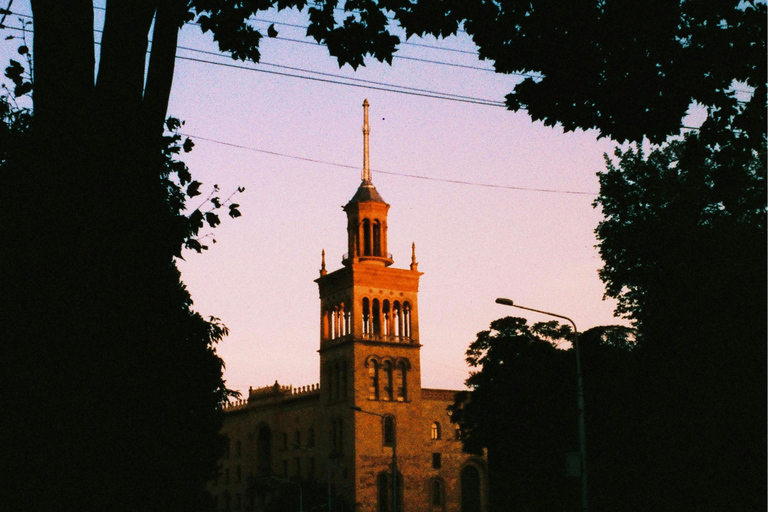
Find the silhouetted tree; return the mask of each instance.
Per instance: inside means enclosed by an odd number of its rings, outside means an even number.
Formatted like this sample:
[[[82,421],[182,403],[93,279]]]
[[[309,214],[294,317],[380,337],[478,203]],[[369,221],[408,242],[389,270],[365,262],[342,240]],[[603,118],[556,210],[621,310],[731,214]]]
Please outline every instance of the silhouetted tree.
[[[184,211],[185,199],[200,194],[200,185],[173,155],[192,146],[173,133],[179,123],[171,121],[164,136],[164,123],[172,79],[177,36],[183,24],[194,19],[233,57],[257,60],[260,35],[247,21],[258,10],[307,6],[305,1],[236,2],[225,0],[115,0],[107,4],[96,73],[93,3],[88,1],[32,0],[34,82],[26,80],[20,64],[12,64],[7,72],[19,95],[33,89],[34,116],[5,108],[0,171],[0,202],[6,210],[3,232],[6,248],[0,252],[0,320],[3,326],[0,348],[0,481],[0,507],[4,510],[199,510],[211,505],[203,490],[220,454],[221,407],[228,393],[222,380],[222,363],[212,347],[227,331],[220,323],[196,315],[175,263],[183,248],[203,249],[195,234],[205,225],[213,227],[220,221],[215,211]],[[313,7],[311,32],[337,55],[340,62],[358,66],[367,52],[386,59],[397,40],[381,31],[387,20],[379,11],[365,14],[375,3],[361,2],[362,18],[339,27],[327,9]],[[212,210],[222,206],[217,198],[209,197]],[[153,42],[146,68],[149,31]],[[236,205],[229,205],[231,215],[238,216]]]
[[[575,359],[572,350],[559,349],[558,345],[571,339],[571,329],[556,322],[537,323],[530,327],[523,318],[507,317],[491,322],[491,331],[481,331],[467,351],[467,363],[477,369],[466,382],[471,391],[459,393],[450,409],[453,422],[459,424],[465,451],[478,453],[487,448],[492,510],[548,511],[553,510],[578,510],[580,506],[580,479],[566,476],[566,453],[578,452]],[[626,429],[631,422],[634,403],[632,398],[634,333],[632,329],[620,326],[604,326],[591,329],[580,335],[586,406],[588,460],[592,510],[635,510],[620,498],[626,497],[626,481],[634,476],[628,457],[633,453],[627,449]]]
[[[391,0],[384,5],[396,5],[396,16],[408,34],[430,34],[443,38],[463,29],[478,46],[480,58],[491,60],[498,73],[522,72],[530,75],[507,96],[507,107],[514,111],[525,109],[533,118],[549,125],[561,124],[565,130],[596,128],[603,135],[619,141],[639,141],[646,137],[655,142],[663,142],[667,136],[679,133],[682,121],[692,100],[707,107],[713,120],[720,113],[740,109],[732,87],[735,81],[758,89],[746,109],[753,125],[761,130],[765,124],[766,35],[766,6],[764,2],[732,0],[702,0],[678,2],[652,1],[641,4],[618,0],[569,2],[496,0],[423,0],[419,1]]]
[[[606,217],[596,230],[605,265],[600,272],[608,295],[619,300],[617,311],[634,320],[639,331],[639,424],[634,441],[640,447],[637,457],[646,491],[641,494],[646,510],[764,510],[766,493],[765,470],[766,454],[765,421],[766,370],[766,165],[764,144],[758,151],[734,151],[729,147],[713,149],[702,137],[693,135],[647,154],[638,148],[617,152],[618,166],[609,162],[607,171],[600,174],[601,192],[597,202]],[[728,187],[717,177],[724,174],[731,176]]]
[[[566,351],[557,349],[555,342],[565,340],[570,330],[553,322],[529,326],[523,318],[507,317],[491,322],[491,331],[481,331],[467,350],[467,363],[480,370],[472,373],[467,383],[471,390],[458,395],[455,404],[451,407],[452,421],[459,423],[465,450],[477,453],[487,448],[493,510],[539,510],[562,509],[567,501],[565,470],[565,453],[577,450],[576,430],[575,368],[568,359]]]

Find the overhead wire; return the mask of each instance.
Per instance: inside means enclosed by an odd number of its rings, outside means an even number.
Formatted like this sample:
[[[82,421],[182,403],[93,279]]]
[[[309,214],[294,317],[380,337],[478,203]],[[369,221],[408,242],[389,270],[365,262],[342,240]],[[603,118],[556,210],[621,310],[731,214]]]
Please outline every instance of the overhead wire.
[[[369,80],[329,73],[265,62],[257,64],[304,73],[321,76],[322,78],[278,71],[262,69],[248,65],[229,62],[222,62],[180,55],[176,55],[177,59],[193,62],[243,70],[333,84],[416,96],[488,106],[503,107],[507,106],[503,101],[419,88]],[[180,50],[220,57],[224,56],[214,52],[187,47],[179,46]],[[317,43],[301,41],[299,42],[321,46]],[[410,59],[430,62],[423,59],[410,58]],[[28,17],[28,15],[13,13],[21,16]],[[21,30],[15,27],[6,27],[12,29]],[[97,29],[93,29],[97,33],[102,33]],[[466,67],[461,65],[455,65],[459,67]]]
[[[596,192],[577,191],[573,190],[551,189],[505,185],[444,178],[382,170],[372,169],[373,173],[402,177],[462,185],[508,190],[562,194],[598,196]],[[348,169],[359,169],[359,166],[345,164],[312,158],[293,155],[220,140],[201,136],[190,133],[180,133],[180,135],[225,146],[249,151],[318,164],[326,165]]]

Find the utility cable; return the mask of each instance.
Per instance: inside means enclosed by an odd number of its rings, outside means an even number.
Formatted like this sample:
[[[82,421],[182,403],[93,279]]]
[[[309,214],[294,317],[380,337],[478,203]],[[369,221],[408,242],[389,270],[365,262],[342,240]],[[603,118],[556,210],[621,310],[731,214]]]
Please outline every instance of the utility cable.
[[[595,197],[599,194],[592,192],[524,187],[503,185],[442,178],[388,171],[371,169],[373,173],[431,181],[498,189],[533,192],[579,195],[587,195]],[[286,158],[318,164],[326,165],[348,169],[354,169],[359,170],[359,166],[344,164],[317,159],[287,154],[219,140],[188,133],[179,133],[186,137],[190,137],[194,140],[201,140],[229,147]]]

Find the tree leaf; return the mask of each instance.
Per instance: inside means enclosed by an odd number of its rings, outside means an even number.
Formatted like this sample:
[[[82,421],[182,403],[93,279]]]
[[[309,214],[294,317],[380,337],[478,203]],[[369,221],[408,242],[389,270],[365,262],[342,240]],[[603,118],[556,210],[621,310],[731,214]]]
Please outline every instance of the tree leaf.
[[[189,198],[194,197],[198,195],[200,195],[199,187],[201,186],[201,183],[197,181],[193,181],[188,185],[186,193]]]

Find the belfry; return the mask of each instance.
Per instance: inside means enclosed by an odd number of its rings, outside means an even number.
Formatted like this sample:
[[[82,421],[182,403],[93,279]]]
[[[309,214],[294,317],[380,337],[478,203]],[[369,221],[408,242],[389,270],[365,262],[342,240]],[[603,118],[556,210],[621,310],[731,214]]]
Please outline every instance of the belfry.
[[[347,253],[341,257],[341,267],[330,272],[326,269],[326,255],[323,249],[320,272],[317,279],[320,301],[320,384],[298,388],[278,384],[250,389],[248,398],[227,408],[223,432],[230,440],[229,456],[221,461],[221,477],[207,487],[223,512],[272,510],[295,486],[275,484],[282,479],[313,489],[323,488],[322,496],[307,499],[321,500],[325,510],[357,512],[405,512],[430,511],[481,512],[486,510],[487,469],[484,458],[463,453],[456,428],[452,427],[446,407],[453,403],[456,390],[422,389],[418,305],[419,270],[412,244],[409,268],[396,268],[387,244],[389,207],[372,183],[369,155],[369,102],[364,100],[363,167],[360,186],[343,209],[347,218]]]

